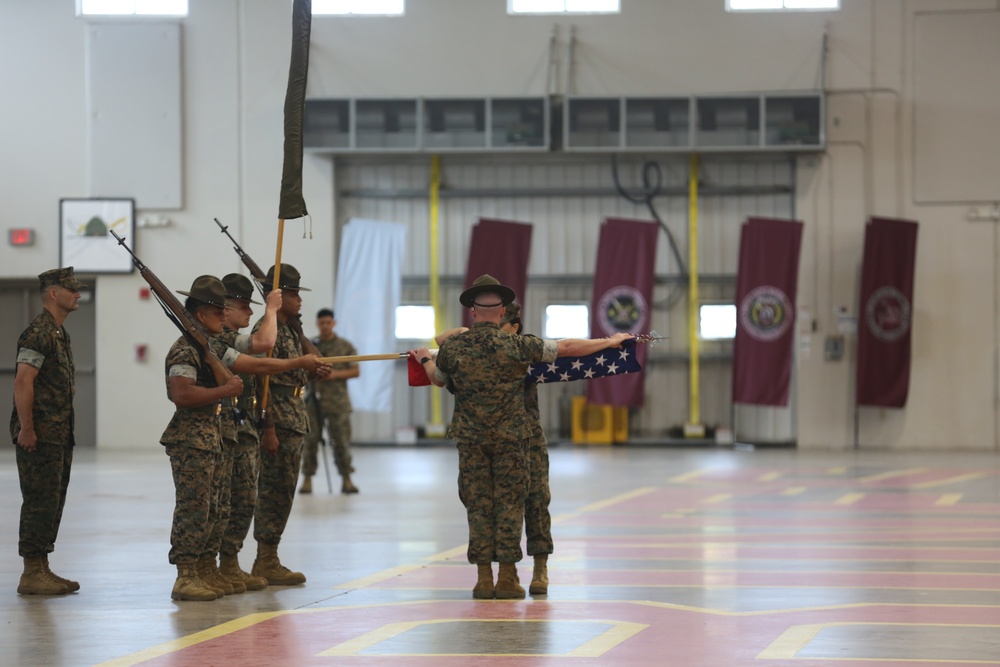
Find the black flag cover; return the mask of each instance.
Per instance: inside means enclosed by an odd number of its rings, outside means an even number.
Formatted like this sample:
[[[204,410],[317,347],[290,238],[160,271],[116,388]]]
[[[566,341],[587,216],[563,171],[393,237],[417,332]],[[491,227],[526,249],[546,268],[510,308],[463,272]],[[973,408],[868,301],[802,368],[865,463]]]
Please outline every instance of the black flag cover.
[[[303,122],[307,80],[311,25],[311,0],[294,0],[292,14],[292,46],[288,82],[284,106],[284,154],[278,218],[282,220],[300,218],[308,214],[302,192],[303,142]]]

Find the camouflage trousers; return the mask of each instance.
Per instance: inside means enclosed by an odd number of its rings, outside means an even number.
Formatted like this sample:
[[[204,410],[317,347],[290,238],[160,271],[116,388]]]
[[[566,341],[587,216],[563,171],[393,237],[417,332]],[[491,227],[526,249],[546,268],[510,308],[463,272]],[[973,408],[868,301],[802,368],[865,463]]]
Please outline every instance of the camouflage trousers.
[[[222,441],[222,454],[213,476],[213,506],[215,511],[212,531],[208,539],[203,556],[216,556],[221,550],[223,539],[230,520],[232,504],[232,485],[234,462],[234,453],[237,443],[224,437]]]
[[[318,467],[318,448],[322,435],[323,424],[318,411],[323,410],[329,436],[332,441],[334,461],[339,475],[344,476],[353,472],[350,444],[352,434],[350,418],[350,412],[338,412],[322,408],[316,409],[317,402],[309,398],[306,402],[310,431],[305,437],[302,464],[302,474],[306,476],[312,476],[316,474]]]
[[[522,558],[521,539],[529,481],[527,440],[498,442],[458,443],[459,463],[459,496],[466,508],[469,531],[468,559],[470,563],[481,564],[493,562],[519,562]]]
[[[223,537],[220,552],[229,555],[240,553],[252,522],[257,501],[257,488],[260,469],[260,455],[259,440],[249,433],[239,432],[240,445],[233,451],[233,464],[231,478],[231,507],[228,521]]]
[[[551,531],[551,516],[548,508],[551,500],[549,481],[549,462],[546,438],[542,436],[530,439],[528,444],[530,475],[529,488],[525,506],[525,531],[528,555],[532,556],[546,554],[552,554],[554,549]]]
[[[261,456],[257,503],[254,515],[254,539],[260,543],[278,545],[284,530],[293,505],[301,460],[303,444],[303,435],[280,427],[276,431],[279,442],[279,451],[273,455],[262,451]]]
[[[181,445],[166,445],[165,450],[170,459],[175,489],[175,505],[170,539],[171,547],[168,558],[171,564],[192,564],[205,554],[218,517],[217,494],[216,487],[222,474],[222,453],[197,449]]]
[[[74,447],[39,443],[35,452],[28,452],[15,445],[16,457],[22,500],[19,534],[18,552],[21,557],[30,558],[42,557],[53,551],[62,517],[70,475]]]

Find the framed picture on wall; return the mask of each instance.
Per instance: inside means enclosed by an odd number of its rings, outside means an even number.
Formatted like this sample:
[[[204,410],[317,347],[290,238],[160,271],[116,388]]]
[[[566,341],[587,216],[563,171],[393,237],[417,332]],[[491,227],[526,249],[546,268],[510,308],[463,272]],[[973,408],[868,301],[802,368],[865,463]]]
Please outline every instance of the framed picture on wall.
[[[110,231],[124,237],[129,248],[134,248],[135,224],[135,204],[132,198],[65,198],[60,200],[60,266],[73,266],[76,272],[85,274],[130,273],[135,269],[130,256],[118,243]]]

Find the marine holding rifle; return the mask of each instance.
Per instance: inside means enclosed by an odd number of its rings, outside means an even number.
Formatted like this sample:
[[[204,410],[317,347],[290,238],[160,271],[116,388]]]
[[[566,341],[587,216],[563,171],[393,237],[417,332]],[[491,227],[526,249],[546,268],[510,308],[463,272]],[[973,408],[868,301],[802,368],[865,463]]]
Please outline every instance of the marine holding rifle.
[[[294,585],[304,583],[306,579],[304,574],[290,570],[282,564],[278,556],[278,547],[292,508],[302,455],[304,437],[308,430],[308,421],[302,390],[311,377],[305,370],[289,370],[271,376],[261,396],[274,424],[264,426],[261,438],[262,461],[258,484],[258,496],[254,519],[254,537],[258,544],[257,556],[251,574],[266,578],[269,585]],[[300,292],[308,289],[300,285],[300,274],[293,265],[281,263],[277,282],[274,265],[269,269],[263,282],[265,292],[281,291],[283,304],[277,313],[277,338],[273,351],[273,358],[292,361],[303,357],[302,341],[292,326],[299,316],[302,303]],[[317,379],[328,379],[332,370],[328,364],[311,370]],[[253,331],[257,332],[264,324],[263,320],[256,322]]]
[[[175,341],[166,357],[165,368],[168,398],[176,405],[174,414],[160,440],[170,458],[175,488],[175,500],[169,561],[177,566],[178,574],[170,597],[176,600],[210,601],[223,596],[226,590],[214,561],[208,563],[204,555],[211,552],[211,537],[219,519],[218,490],[224,472],[222,450],[222,405],[224,400],[239,397],[243,391],[243,383],[238,375],[232,375],[227,369],[240,373],[276,373],[292,369],[315,371],[322,366],[316,356],[303,356],[293,359],[269,359],[252,357],[220,344],[222,370],[214,351],[195,341],[208,341],[199,332],[215,337],[223,332],[226,304],[226,290],[222,282],[214,276],[204,275],[195,279],[190,291],[178,291],[187,297],[183,311],[175,314],[188,332]],[[163,301],[172,296],[158,288],[157,297]],[[153,285],[146,268],[142,267],[143,276]]]

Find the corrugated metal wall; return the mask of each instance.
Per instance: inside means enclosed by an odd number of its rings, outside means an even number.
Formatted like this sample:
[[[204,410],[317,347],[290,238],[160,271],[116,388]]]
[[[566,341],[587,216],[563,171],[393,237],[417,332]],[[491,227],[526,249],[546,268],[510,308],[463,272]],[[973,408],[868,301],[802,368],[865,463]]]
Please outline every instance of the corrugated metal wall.
[[[441,158],[442,170],[439,245],[441,291],[446,326],[460,325],[459,295],[464,278],[472,225],[482,216],[534,224],[527,294],[523,295],[526,331],[539,334],[545,306],[561,302],[589,303],[600,223],[608,216],[652,220],[648,207],[628,201],[616,192],[611,155],[446,155]],[[795,160],[784,156],[703,156],[699,166],[699,268],[702,300],[732,302],[741,224],[748,215],[794,218]],[[336,213],[338,226],[355,217],[407,224],[409,249],[404,266],[403,303],[428,304],[430,156],[354,156],[335,158]],[[657,438],[684,424],[688,417],[687,290],[665,234],[659,235],[652,329],[670,337],[653,348],[646,370],[646,406],[630,414],[630,431],[637,438]],[[644,193],[643,176],[662,187],[652,202],[677,243],[685,267],[688,262],[688,157],[684,156],[631,156],[617,158],[620,184],[636,198]],[[430,389],[409,389],[400,363],[392,415],[355,414],[354,431],[357,441],[392,441],[396,428],[425,424],[430,416]],[[701,417],[704,424],[732,426],[731,390],[731,343],[702,341]],[[740,407],[736,414],[736,433],[742,440],[794,441],[794,405],[786,409]],[[569,398],[584,391],[578,382],[541,389],[542,419],[550,438],[569,435]],[[443,413],[446,422],[453,406],[445,391]],[[417,342],[400,341],[400,350]]]

